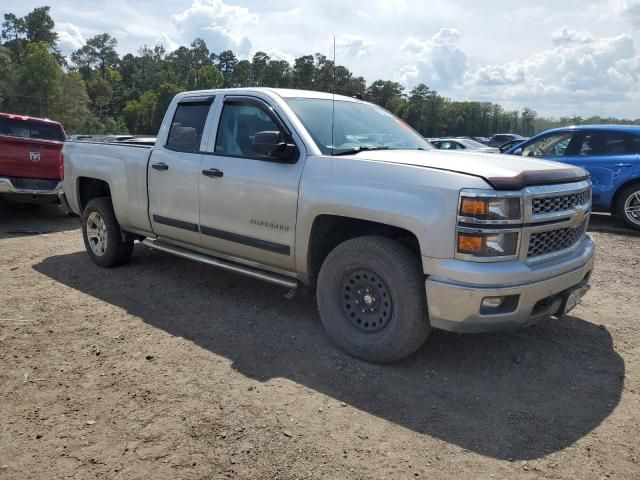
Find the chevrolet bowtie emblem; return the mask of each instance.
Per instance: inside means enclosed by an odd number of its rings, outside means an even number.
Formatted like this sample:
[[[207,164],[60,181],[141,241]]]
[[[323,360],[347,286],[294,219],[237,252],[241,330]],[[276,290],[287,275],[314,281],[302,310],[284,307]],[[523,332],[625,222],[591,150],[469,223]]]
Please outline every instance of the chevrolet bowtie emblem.
[[[571,221],[573,227],[577,227],[583,224],[585,220],[586,216],[585,212],[579,211],[581,212],[578,212],[572,216]]]

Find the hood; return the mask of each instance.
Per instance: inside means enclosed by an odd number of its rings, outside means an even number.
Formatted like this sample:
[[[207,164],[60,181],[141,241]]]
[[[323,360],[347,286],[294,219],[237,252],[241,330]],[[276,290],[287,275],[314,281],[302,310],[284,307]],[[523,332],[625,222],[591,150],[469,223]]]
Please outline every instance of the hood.
[[[435,149],[426,151],[414,150],[391,150],[365,151],[355,154],[353,158],[372,161],[417,166],[451,171],[481,177],[498,190],[518,190],[528,186],[573,182],[586,179],[590,176],[587,171],[582,168],[556,162],[531,158],[500,154],[493,154],[453,151],[444,151]]]

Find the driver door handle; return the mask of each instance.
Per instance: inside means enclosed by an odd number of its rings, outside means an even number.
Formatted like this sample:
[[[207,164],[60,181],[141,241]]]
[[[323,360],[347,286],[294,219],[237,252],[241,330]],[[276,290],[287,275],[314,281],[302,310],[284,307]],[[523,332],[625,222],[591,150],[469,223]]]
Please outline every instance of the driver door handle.
[[[158,162],[160,163],[155,163],[151,165],[153,169],[161,171],[165,171],[169,169],[169,167],[166,163],[162,162]]]
[[[202,170],[202,174],[209,177],[222,177],[224,173],[220,170],[215,168],[212,168],[208,169]]]

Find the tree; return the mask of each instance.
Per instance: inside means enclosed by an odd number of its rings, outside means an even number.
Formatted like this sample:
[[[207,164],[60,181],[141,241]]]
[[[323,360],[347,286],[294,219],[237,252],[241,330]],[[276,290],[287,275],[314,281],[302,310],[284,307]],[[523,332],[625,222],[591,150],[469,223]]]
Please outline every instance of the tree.
[[[15,104],[15,99],[13,96],[16,85],[15,82],[16,78],[15,65],[13,64],[9,50],[3,47],[0,47],[0,79],[3,79],[0,82],[0,110],[9,110],[14,102]]]
[[[404,88],[401,84],[392,81],[376,80],[368,87],[364,93],[364,98],[367,100],[393,112],[402,98]]]
[[[50,116],[53,112],[53,105],[60,91],[60,80],[62,73],[61,69],[54,55],[50,53],[45,43],[35,42],[26,45],[22,63],[19,69],[17,89],[21,102],[21,111],[26,114],[37,116]]]
[[[71,54],[71,61],[75,64],[86,80],[89,73],[92,69],[97,67],[102,77],[105,77],[107,69],[117,66],[118,60],[118,55],[115,49],[118,43],[116,39],[105,33],[95,36],[88,40],[85,45]]]
[[[253,86],[260,86],[264,85],[265,78],[264,78],[266,69],[267,69],[270,59],[269,55],[261,51],[257,51],[254,55],[251,62],[251,81]]]
[[[24,51],[25,45],[29,43],[43,43],[61,65],[67,62],[57,48],[58,34],[54,31],[55,24],[49,13],[51,7],[45,6],[36,8],[21,19],[14,14],[10,13],[4,15],[4,21],[2,25],[2,38],[6,40],[5,47],[9,48],[16,57],[21,57]]]
[[[217,66],[224,78],[224,88],[229,87],[231,83],[232,74],[235,67],[238,62],[238,60],[234,53],[231,50],[227,50],[220,53],[217,57]]]
[[[264,86],[276,88],[288,88],[292,86],[292,70],[290,64],[284,60],[271,60],[263,73],[263,78],[261,86]]]
[[[195,90],[219,88],[223,85],[224,79],[220,71],[214,65],[203,65],[192,68],[189,73],[187,79],[187,86],[189,90]]]
[[[237,63],[234,68],[231,77],[231,83],[230,81],[232,87],[246,87],[251,86],[251,63],[247,60],[242,60]]]
[[[315,60],[314,56],[310,55],[306,55],[295,59],[292,73],[293,75],[293,84],[294,88],[313,90],[314,88],[314,80],[316,71]]]
[[[89,97],[87,93],[85,83],[80,74],[76,72],[69,72],[61,76],[61,84],[60,95],[56,98],[55,107],[55,118],[64,125],[67,132],[80,132],[90,117],[89,104]]]

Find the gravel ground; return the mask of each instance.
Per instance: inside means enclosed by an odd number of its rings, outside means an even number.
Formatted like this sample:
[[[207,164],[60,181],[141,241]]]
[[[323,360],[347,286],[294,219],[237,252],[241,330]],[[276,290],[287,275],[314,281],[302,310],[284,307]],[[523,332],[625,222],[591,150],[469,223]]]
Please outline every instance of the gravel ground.
[[[336,350],[322,332],[312,295],[301,290],[288,300],[284,289],[136,246],[131,265],[107,271],[93,265],[84,251],[78,221],[50,208],[17,211],[0,207],[0,479],[108,478],[199,479],[329,479],[408,478],[503,479],[564,478],[571,479],[640,478],[640,335],[638,331],[640,279],[640,238],[613,224],[610,217],[600,216],[593,221],[598,252],[592,291],[571,315],[516,332],[464,336],[435,331],[413,358],[385,367],[360,362]]]

